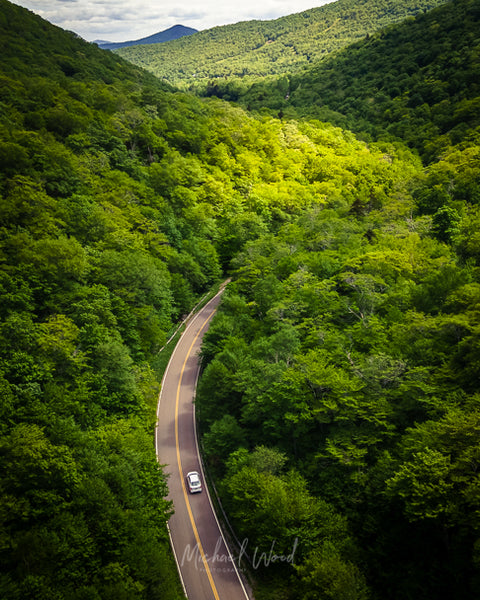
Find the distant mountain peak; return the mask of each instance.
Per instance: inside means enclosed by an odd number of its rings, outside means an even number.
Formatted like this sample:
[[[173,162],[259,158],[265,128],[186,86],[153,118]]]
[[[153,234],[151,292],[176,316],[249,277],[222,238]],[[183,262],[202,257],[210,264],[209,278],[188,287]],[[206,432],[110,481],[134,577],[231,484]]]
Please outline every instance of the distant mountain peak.
[[[94,42],[101,48],[110,50],[130,46],[140,45],[162,43],[190,35],[199,32],[195,29],[178,24],[165,30],[140,39],[121,42],[110,42],[103,40],[95,40]]]

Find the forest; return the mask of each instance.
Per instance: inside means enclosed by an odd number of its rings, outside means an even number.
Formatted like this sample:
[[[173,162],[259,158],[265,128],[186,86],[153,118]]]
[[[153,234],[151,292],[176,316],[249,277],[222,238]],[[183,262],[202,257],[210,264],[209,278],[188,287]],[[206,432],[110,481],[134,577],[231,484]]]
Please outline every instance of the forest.
[[[0,61],[0,598],[7,600],[183,599],[165,525],[174,507],[167,501],[168,481],[155,456],[153,435],[167,340],[196,302],[227,276],[231,278],[221,306],[205,338],[197,403],[202,448],[208,469],[238,539],[249,539],[247,551],[295,553],[293,564],[246,564],[257,600],[474,600],[480,596],[480,397],[479,392],[480,268],[478,36],[479,0],[456,0],[342,50],[338,87],[355,61],[366,71],[351,72],[349,93],[356,93],[354,79],[366,87],[357,104],[320,106],[329,89],[295,87],[302,115],[267,105],[250,110],[216,97],[201,97],[177,90],[154,75],[6,1],[0,0],[0,36],[5,42]],[[409,62],[396,110],[369,113],[367,83],[377,81],[379,51],[392,74],[398,44]],[[423,82],[442,92],[429,96]],[[356,111],[364,118],[352,132]]]
[[[477,2],[451,2],[425,14],[420,12],[415,19],[408,19],[402,24],[388,27],[308,68],[270,80],[263,78],[249,84],[240,82],[211,83],[200,93],[234,100],[251,110],[261,110],[281,117],[318,119],[330,122],[356,133],[364,139],[400,140],[419,152],[426,163],[437,160],[442,153],[465,138],[478,126],[479,113],[480,77],[480,16]]]
[[[224,84],[228,81],[235,90],[236,84],[255,83],[259,78],[295,72],[302,67],[315,63],[390,24],[397,23],[444,3],[447,0],[403,0],[399,2],[388,0],[338,0],[300,13],[268,21],[249,21],[208,29],[188,37],[161,44],[151,44],[115,50],[119,55],[133,63],[150,71],[158,77],[182,89],[201,90],[210,82]]]

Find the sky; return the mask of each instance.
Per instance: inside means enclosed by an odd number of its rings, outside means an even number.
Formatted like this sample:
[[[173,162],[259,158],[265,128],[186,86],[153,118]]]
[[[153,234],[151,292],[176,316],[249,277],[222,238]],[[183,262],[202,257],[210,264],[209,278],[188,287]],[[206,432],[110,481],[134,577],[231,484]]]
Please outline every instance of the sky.
[[[255,19],[268,20],[296,13],[325,4],[331,0],[159,0],[12,0],[17,4],[31,10],[50,22],[62,28],[76,33],[88,41],[105,40],[112,42],[134,40],[162,31],[178,24],[201,30],[220,25]]]

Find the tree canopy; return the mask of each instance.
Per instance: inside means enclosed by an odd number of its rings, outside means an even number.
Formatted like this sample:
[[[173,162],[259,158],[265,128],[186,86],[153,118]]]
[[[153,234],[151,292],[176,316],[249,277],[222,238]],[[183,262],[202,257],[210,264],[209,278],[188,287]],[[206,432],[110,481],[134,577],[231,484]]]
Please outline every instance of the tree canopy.
[[[167,500],[168,482],[154,455],[153,433],[165,342],[194,304],[226,275],[232,278],[201,351],[202,372],[196,405],[206,460],[237,536],[247,539],[256,598],[389,598],[478,598],[478,389],[479,224],[478,165],[475,106],[475,31],[479,0],[459,0],[346,50],[367,73],[353,73],[360,81],[376,78],[377,63],[358,62],[358,54],[397,38],[402,49],[405,32],[411,27],[411,58],[429,42],[447,70],[426,55],[424,65],[443,83],[450,75],[451,40],[466,39],[457,59],[470,65],[457,71],[463,92],[443,84],[431,107],[444,103],[457,113],[438,134],[439,121],[431,117],[431,137],[423,126],[402,129],[403,111],[394,114],[389,135],[357,135],[336,123],[278,113],[249,111],[215,97],[203,98],[174,89],[126,61],[53,26],[16,5],[0,0],[0,36],[6,41],[0,60],[0,455],[0,597],[8,599],[182,598],[165,524],[174,508]],[[402,82],[407,108],[417,111],[417,78]],[[366,110],[361,130],[377,132],[378,123]]]
[[[265,21],[254,20],[208,29],[187,37],[160,44],[151,44],[115,50],[119,55],[137,65],[147,69],[161,79],[182,88],[201,89],[208,83],[212,91],[226,79],[234,83],[230,87],[230,100],[236,100],[236,82],[253,81],[257,78],[294,72],[303,67],[317,62],[385,26],[395,23],[444,3],[447,0],[403,0],[397,3],[386,0],[338,0],[303,12]]]

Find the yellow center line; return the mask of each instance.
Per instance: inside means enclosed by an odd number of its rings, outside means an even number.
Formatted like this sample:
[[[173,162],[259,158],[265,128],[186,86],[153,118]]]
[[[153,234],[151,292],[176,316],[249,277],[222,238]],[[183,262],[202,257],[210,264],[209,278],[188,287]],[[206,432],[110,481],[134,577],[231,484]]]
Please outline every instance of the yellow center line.
[[[177,460],[182,484],[182,488],[190,520],[199,551],[215,598],[215,600],[220,600],[206,556],[202,546],[191,508],[185,484],[180,453],[179,444],[178,415],[180,392],[183,376],[187,361],[190,356],[192,349],[200,334],[216,311],[214,310],[205,321],[194,338],[187,352],[180,374],[176,395],[175,418],[175,433]]]

